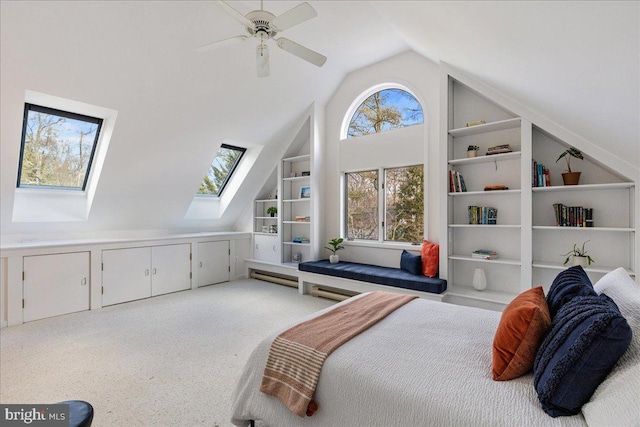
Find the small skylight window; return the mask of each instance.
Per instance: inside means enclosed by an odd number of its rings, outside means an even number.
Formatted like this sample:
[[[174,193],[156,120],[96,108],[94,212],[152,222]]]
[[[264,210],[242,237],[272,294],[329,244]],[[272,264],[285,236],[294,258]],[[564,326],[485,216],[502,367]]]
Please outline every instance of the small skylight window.
[[[17,186],[21,188],[39,188],[73,190],[85,190],[102,124],[102,119],[26,103],[25,107]]]
[[[350,121],[347,133],[347,138],[373,134],[417,124],[422,124],[424,120],[422,106],[414,96],[408,92],[397,88],[380,90],[370,96],[357,108]]]
[[[197,192],[198,195],[220,196],[224,190],[225,186],[229,181],[246,150],[245,148],[222,144],[205,177]]]

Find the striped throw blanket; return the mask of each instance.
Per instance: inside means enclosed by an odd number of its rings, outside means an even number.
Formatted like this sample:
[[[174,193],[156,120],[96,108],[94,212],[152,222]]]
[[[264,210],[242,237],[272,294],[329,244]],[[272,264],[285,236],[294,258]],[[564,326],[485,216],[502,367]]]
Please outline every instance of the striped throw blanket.
[[[380,291],[375,291],[341,305],[315,318],[292,327],[276,337],[271,345],[260,388],[261,392],[274,396],[284,403],[290,410],[299,416],[312,415],[318,406],[312,400],[323,364],[328,355],[345,342],[367,329],[403,305],[418,297],[414,296]]]

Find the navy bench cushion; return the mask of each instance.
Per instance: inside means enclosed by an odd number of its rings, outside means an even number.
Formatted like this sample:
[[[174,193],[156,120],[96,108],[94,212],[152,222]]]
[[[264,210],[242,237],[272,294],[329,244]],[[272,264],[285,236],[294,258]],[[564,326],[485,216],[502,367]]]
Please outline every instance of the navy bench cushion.
[[[328,275],[383,285],[439,294],[445,291],[447,286],[447,281],[443,279],[415,275],[401,269],[349,262],[342,261],[333,265],[327,260],[300,263],[298,269],[302,271]]]

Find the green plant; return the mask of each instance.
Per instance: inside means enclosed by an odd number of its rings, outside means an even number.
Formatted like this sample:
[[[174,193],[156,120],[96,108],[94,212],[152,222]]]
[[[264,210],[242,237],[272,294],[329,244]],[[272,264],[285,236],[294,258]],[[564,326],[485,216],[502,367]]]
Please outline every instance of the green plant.
[[[469,145],[467,149],[467,151],[475,151],[479,150],[479,146],[475,145]]]
[[[567,166],[567,172],[571,173],[572,171],[570,165],[570,161],[571,157],[574,157],[578,159],[583,160],[583,156],[581,152],[573,147],[568,149],[560,155],[556,161],[556,164],[560,159],[565,158]]]
[[[329,250],[335,255],[338,250],[346,249],[345,248],[345,247],[341,245],[345,239],[341,238],[335,238],[331,240],[327,243],[332,247],[326,247],[324,248]]]
[[[272,206],[268,208],[267,209],[266,213],[272,216],[276,214],[277,212],[277,207]]]
[[[585,249],[585,244],[590,240],[584,241],[580,249],[575,243],[573,249],[562,255],[567,257],[566,258],[563,265],[567,264],[572,256],[577,257],[583,257],[587,258],[588,265],[590,265],[596,261],[593,258],[586,253],[588,253]]]

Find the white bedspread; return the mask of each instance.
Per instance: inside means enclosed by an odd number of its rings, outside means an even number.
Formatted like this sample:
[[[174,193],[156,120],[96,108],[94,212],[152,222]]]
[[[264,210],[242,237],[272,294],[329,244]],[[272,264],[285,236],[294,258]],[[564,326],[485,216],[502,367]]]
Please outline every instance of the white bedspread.
[[[491,379],[491,347],[501,313],[420,299],[411,302],[334,351],[325,362],[315,394],[319,409],[312,417],[301,418],[293,414],[278,400],[259,391],[260,382],[271,342],[280,331],[265,339],[254,351],[246,365],[233,396],[232,423],[245,427],[250,419],[256,420],[256,426],[286,427],[431,426],[586,426],[583,416],[551,418],[541,409],[533,384],[532,374],[507,382],[496,382]]]

